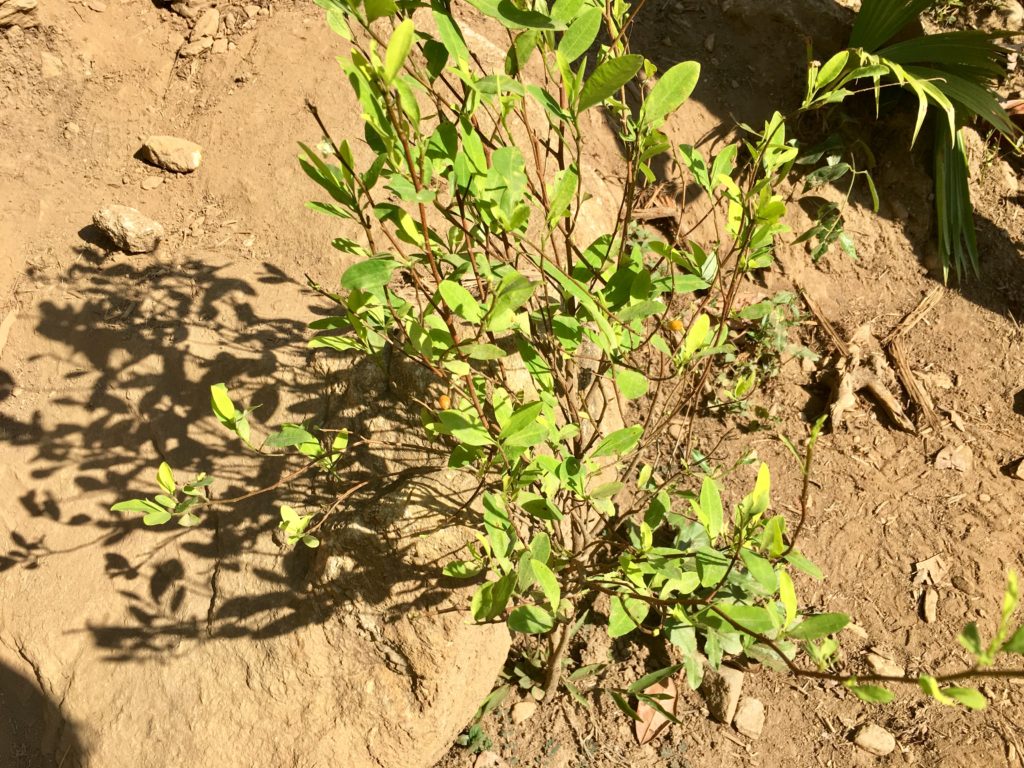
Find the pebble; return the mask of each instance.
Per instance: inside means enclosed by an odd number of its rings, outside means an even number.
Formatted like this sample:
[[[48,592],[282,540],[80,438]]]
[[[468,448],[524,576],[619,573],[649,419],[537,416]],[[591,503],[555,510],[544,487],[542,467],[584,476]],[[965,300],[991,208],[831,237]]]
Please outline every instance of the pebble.
[[[147,176],[142,181],[140,185],[143,190],[151,190],[160,186],[163,182],[163,178],[159,176]]]
[[[164,235],[164,228],[157,222],[147,217],[135,208],[119,205],[112,205],[101,209],[93,215],[93,223],[106,234],[117,247],[129,253],[146,253],[155,250]]]
[[[937,616],[938,594],[936,590],[931,588],[926,588],[922,600],[922,617],[926,623],[935,623]]]
[[[179,54],[183,57],[190,57],[195,56],[212,47],[214,41],[212,37],[203,37],[191,42],[187,43],[179,49]]]
[[[214,41],[212,47],[212,53],[217,54],[222,54],[228,52],[228,40],[225,38],[219,38]]]
[[[873,674],[900,677],[904,676],[905,672],[903,667],[896,663],[892,659],[875,652],[870,652],[864,657]]]
[[[1021,459],[1017,465],[1014,473],[1014,477],[1019,480],[1024,480],[1024,459]]]
[[[190,41],[195,41],[204,37],[212,37],[216,34],[220,21],[220,13],[216,8],[211,8],[204,11],[197,19],[190,33]]]
[[[198,168],[202,160],[202,146],[185,139],[171,136],[150,136],[142,147],[142,155],[150,163],[166,170],[181,173],[190,173]]]
[[[734,668],[723,666],[718,670],[708,670],[699,689],[705,700],[710,714],[713,719],[726,724],[731,723],[735,717],[741,695],[744,678],[744,673]]]
[[[713,52],[715,47],[716,39],[715,34],[709,34],[705,40],[704,45],[708,52]]]
[[[947,446],[940,450],[936,456],[935,461],[935,467],[938,469],[953,469],[963,473],[969,473],[973,468],[973,454],[970,447],[966,445],[962,445],[955,447]]]
[[[733,725],[740,734],[752,739],[759,738],[763,730],[765,719],[765,706],[759,699],[744,697],[739,704],[733,720]]]
[[[986,493],[981,493],[978,497],[979,503],[988,503],[992,501],[992,497]]]
[[[76,123],[70,122],[65,125],[63,133],[65,139],[70,140],[79,135],[80,131],[80,127]]]
[[[106,4],[100,0],[86,0],[86,6],[91,10],[98,13],[103,13],[106,9]]]
[[[885,729],[872,723],[867,723],[859,728],[854,735],[854,742],[858,747],[871,754],[878,756],[885,756],[893,752],[896,746],[895,737]]]
[[[514,705],[511,709],[511,719],[516,724],[520,724],[530,719],[536,712],[538,708],[538,703],[531,701],[523,701]]]

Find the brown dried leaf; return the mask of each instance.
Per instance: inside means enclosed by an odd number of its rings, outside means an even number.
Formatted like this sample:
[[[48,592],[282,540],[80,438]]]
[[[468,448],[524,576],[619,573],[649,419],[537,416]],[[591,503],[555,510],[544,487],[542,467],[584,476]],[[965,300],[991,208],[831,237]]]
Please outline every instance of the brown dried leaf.
[[[671,722],[667,717],[641,698],[635,711],[639,714],[640,720],[635,722],[635,733],[640,745],[647,744],[662,732]],[[645,689],[644,694],[656,699],[659,705],[668,712],[675,715],[677,711],[678,699],[678,693],[672,678],[667,678],[652,685]]]

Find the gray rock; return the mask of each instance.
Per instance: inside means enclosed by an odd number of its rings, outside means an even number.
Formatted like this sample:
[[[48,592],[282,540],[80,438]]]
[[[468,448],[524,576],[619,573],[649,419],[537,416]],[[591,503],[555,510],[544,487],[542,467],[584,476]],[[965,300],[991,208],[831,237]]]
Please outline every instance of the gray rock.
[[[871,754],[882,757],[887,755],[894,751],[896,744],[895,737],[885,729],[873,723],[866,723],[856,730],[854,737],[854,743],[863,750]]]
[[[159,223],[147,217],[135,208],[119,205],[112,205],[101,209],[94,214],[93,223],[105,233],[117,247],[129,253],[146,253],[155,250],[164,235],[164,229]]]
[[[24,28],[38,26],[38,21],[36,14],[37,0],[0,0],[0,29],[15,26]]]
[[[728,724],[732,722],[737,710],[741,694],[744,677],[744,673],[734,668],[723,666],[716,670],[708,669],[699,690],[705,700],[712,718],[722,723]]]
[[[765,719],[765,706],[759,699],[744,697],[739,704],[733,719],[733,725],[739,733],[751,739],[759,738],[763,730]]]
[[[202,160],[202,147],[198,144],[188,140],[171,136],[150,136],[143,146],[141,151],[143,158],[154,165],[169,171],[181,173],[190,173],[198,168]]]

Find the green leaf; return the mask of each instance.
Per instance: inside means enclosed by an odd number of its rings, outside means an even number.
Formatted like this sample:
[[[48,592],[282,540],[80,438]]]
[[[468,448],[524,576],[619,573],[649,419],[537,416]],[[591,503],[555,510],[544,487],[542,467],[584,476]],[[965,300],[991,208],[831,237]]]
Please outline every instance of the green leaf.
[[[399,263],[390,256],[383,256],[369,259],[355,263],[344,272],[341,279],[341,286],[349,290],[372,291],[387,285]]]
[[[554,626],[554,618],[550,612],[540,606],[520,606],[510,613],[507,623],[511,630],[526,634],[543,634],[549,632]]]
[[[982,654],[982,643],[977,625],[972,621],[964,627],[958,637],[958,641],[971,653],[976,656]]]
[[[494,440],[482,424],[471,420],[463,413],[452,410],[439,412],[438,416],[444,434],[449,434],[468,446],[485,446],[494,444]]]
[[[237,414],[237,410],[235,405],[228,394],[227,386],[223,383],[218,383],[210,387],[211,397],[211,407],[213,412],[220,422],[229,428],[233,429]]]
[[[850,58],[850,50],[845,50],[836,54],[824,64],[819,72],[814,86],[815,90],[820,89],[834,81],[842,72],[845,68]]]
[[[578,109],[581,113],[587,109],[603,102],[614,94],[635,76],[642,66],[645,58],[637,54],[630,54],[605,61],[595,70],[585,83],[581,91]]]
[[[116,503],[110,507],[112,512],[131,512],[147,514],[155,512],[163,512],[165,510],[157,504],[151,501],[143,499],[132,499]]]
[[[593,7],[584,11],[570,25],[559,42],[557,50],[564,58],[567,64],[571,64],[586,52],[594,42],[600,30],[603,14],[600,8]]]
[[[395,0],[365,0],[365,10],[368,22],[372,22],[378,19],[390,16],[398,12],[398,8]]]
[[[546,565],[550,557],[551,551],[550,537],[543,531],[536,534],[532,540],[529,547],[532,554],[534,563],[540,562]]]
[[[1014,633],[1002,646],[1001,650],[1004,652],[1024,655],[1024,624],[1014,632]]]
[[[640,372],[629,369],[621,368],[615,373],[615,382],[622,395],[628,400],[635,400],[647,394],[649,386],[648,379]]]
[[[673,675],[683,667],[682,662],[656,671],[648,674],[644,676],[629,686],[628,692],[635,695],[643,692],[651,686]]]
[[[974,688],[948,687],[942,690],[943,694],[970,709],[975,710],[980,710],[985,709],[987,705],[987,701],[984,695]]]
[[[165,462],[161,462],[158,469],[157,480],[160,487],[168,494],[173,494],[176,487],[171,467]]]
[[[553,611],[557,611],[561,598],[560,586],[556,574],[546,564],[535,559],[531,560],[531,567],[538,583],[545,597]]]
[[[518,407],[509,418],[499,435],[499,440],[502,441],[507,439],[512,436],[537,423],[537,420],[541,413],[544,405],[540,402],[534,402]]]
[[[747,549],[742,549],[741,557],[751,576],[770,594],[775,594],[779,588],[779,579],[773,566],[768,560]]]
[[[816,581],[821,581],[823,578],[823,574],[819,567],[800,553],[794,550],[785,556],[785,560],[796,569],[806,574]]]
[[[169,496],[163,494],[159,494],[154,497],[154,499],[157,503],[166,508],[173,510],[177,505],[177,501]]]
[[[148,526],[160,525],[169,521],[172,517],[171,513],[165,509],[161,508],[158,510],[154,510],[145,515],[143,519],[143,523]]]
[[[705,475],[701,488],[699,505],[702,519],[700,521],[707,529],[709,538],[713,541],[719,536],[722,530],[724,516],[722,502],[717,482],[712,478]]]
[[[415,26],[413,20],[407,18],[398,25],[390,37],[386,50],[383,75],[386,83],[391,84],[400,71],[411,48],[415,34]]]
[[[294,424],[283,424],[278,432],[269,435],[265,442],[266,446],[273,448],[283,448],[301,446],[307,446],[319,453],[321,447],[319,441],[304,427]]]
[[[636,598],[626,597],[612,597],[610,606],[608,632],[611,638],[621,637],[633,631],[647,616],[650,610],[650,605],[645,601]]]
[[[875,685],[860,685],[852,682],[846,683],[846,688],[861,700],[868,703],[886,704],[892,701],[894,697],[892,693],[883,687]]]
[[[488,582],[482,585],[474,595],[471,605],[471,612],[476,621],[491,621],[503,612],[514,589],[516,582],[516,576],[513,572],[494,582]]]
[[[469,562],[465,561],[455,561],[448,564],[444,567],[442,572],[444,576],[451,578],[464,579],[472,578],[478,575],[483,571],[484,567],[483,563],[476,561]]]
[[[508,29],[531,29],[556,30],[564,28],[564,24],[555,21],[547,15],[536,11],[519,9],[511,0],[467,0],[470,4],[486,15],[498,20]]]
[[[702,312],[694,321],[686,337],[684,344],[684,351],[687,359],[691,358],[700,348],[704,346],[711,327],[710,317]]]
[[[869,51],[875,51],[925,10],[934,4],[937,0],[864,0],[858,13],[850,39],[850,47],[862,47]]]
[[[821,638],[838,632],[846,626],[850,620],[847,615],[838,613],[827,613],[807,617],[801,622],[787,632],[789,638],[799,640],[809,640]]]
[[[643,432],[643,425],[635,425],[613,432],[602,440],[591,455],[591,459],[614,455],[620,456],[634,450]]]
[[[640,114],[640,124],[647,128],[656,129],[689,98],[697,84],[701,70],[700,63],[693,61],[687,61],[676,64],[667,71],[658,80],[645,101]]]
[[[798,606],[794,583],[786,570],[779,570],[778,575],[780,600],[786,612],[785,627],[788,628],[796,618],[797,614]]]
[[[638,713],[631,707],[629,705],[624,696],[616,690],[612,689],[608,689],[608,692],[616,705],[622,712],[632,719],[642,723],[642,720]]]

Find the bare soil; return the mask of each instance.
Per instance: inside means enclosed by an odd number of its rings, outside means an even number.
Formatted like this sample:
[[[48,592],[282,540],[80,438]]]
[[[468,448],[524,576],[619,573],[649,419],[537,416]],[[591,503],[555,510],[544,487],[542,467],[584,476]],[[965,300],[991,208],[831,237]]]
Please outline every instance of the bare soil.
[[[185,426],[205,416],[208,384],[238,376],[270,415],[315,408],[322,376],[301,355],[305,324],[316,316],[318,299],[304,288],[305,276],[332,285],[345,266],[330,246],[334,226],[303,209],[313,190],[294,159],[296,142],[320,139],[304,103],[314,102],[338,137],[363,135],[334,58],[343,42],[326,30],[315,5],[297,0],[260,0],[264,11],[230,36],[230,51],[185,59],[178,54],[189,26],[160,3],[138,0],[43,2],[40,27],[0,37],[0,636],[10,667],[0,664],[0,767],[61,764],[53,746],[92,765],[62,702],[75,684],[73,659],[101,647],[120,685],[146,686],[150,678],[132,678],[137,651],[173,654],[182,640],[160,616],[206,611],[221,560],[205,556],[200,573],[166,573],[147,594],[131,582],[131,568],[169,562],[150,553],[179,545],[109,514],[109,503],[145,488],[159,455],[172,455],[176,466],[199,467],[216,441]],[[968,620],[991,633],[1008,568],[1024,573],[1024,482],[1013,475],[1024,451],[1024,226],[1016,166],[979,137],[972,144],[972,171],[983,276],[950,290],[905,339],[906,356],[939,413],[941,427],[919,436],[900,431],[868,401],[820,441],[803,550],[828,575],[824,583],[798,582],[801,597],[819,609],[850,612],[857,627],[843,634],[850,667],[865,670],[864,652],[877,647],[910,672],[958,670],[968,659],[954,638]],[[907,689],[891,707],[871,708],[837,688],[751,668],[743,691],[767,705],[765,733],[755,741],[710,720],[699,695],[687,693],[678,725],[644,747],[607,696],[588,694],[590,709],[563,698],[519,725],[510,719],[517,692],[482,724],[496,751],[511,766],[1004,766],[1024,766],[1024,685],[984,682],[991,704],[983,714],[945,708]],[[661,65],[697,57],[705,73],[693,100],[670,127],[673,140],[715,147],[728,140],[737,121],[757,122],[800,99],[807,34],[823,49],[843,44],[842,16],[809,0],[772,3],[768,12],[743,12],[744,3],[650,0],[634,46]],[[935,230],[927,145],[909,151],[907,122],[896,117],[871,130],[883,211],[876,217],[859,197],[847,215],[860,259],[834,252],[814,265],[801,245],[781,248],[780,263],[750,295],[800,288],[811,295],[845,338],[866,322],[882,337],[940,283],[929,269]],[[758,428],[743,414],[702,421],[699,438],[729,461],[751,446],[772,466],[775,504],[796,514],[801,473],[776,434],[798,437],[827,404],[828,341],[810,316],[793,333],[823,357],[817,369],[791,360],[756,403],[776,417]],[[596,627],[583,629],[572,654],[578,662],[608,661],[607,682],[624,685],[670,661],[662,644],[633,639],[612,643]],[[90,224],[93,212],[107,203],[131,204],[161,222],[169,234],[156,254],[131,257],[112,252]],[[203,166],[188,176],[163,173],[134,158],[144,138],[157,133],[183,136],[204,145]],[[937,617],[925,623],[913,565],[938,555],[948,570],[937,578]],[[895,734],[898,749],[883,759],[854,747],[850,734],[863,722],[876,722]],[[974,462],[965,472],[935,466],[938,451],[967,445]],[[272,611],[239,619],[249,630],[294,628]],[[292,750],[268,758],[266,765],[311,765],[297,737]],[[452,768],[474,765],[476,754],[456,746],[437,765]],[[98,670],[85,679],[114,707],[119,700]],[[183,740],[172,754],[199,765],[212,764]],[[364,686],[358,662],[345,666],[353,687]],[[384,711],[375,740],[397,732]],[[752,483],[752,471],[736,475],[737,494]],[[221,673],[214,667],[197,671],[196,685]],[[138,752],[155,749],[140,728]],[[368,571],[363,588],[386,585]],[[794,229],[807,222],[795,204]],[[243,7],[220,4],[243,20]]]

